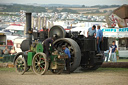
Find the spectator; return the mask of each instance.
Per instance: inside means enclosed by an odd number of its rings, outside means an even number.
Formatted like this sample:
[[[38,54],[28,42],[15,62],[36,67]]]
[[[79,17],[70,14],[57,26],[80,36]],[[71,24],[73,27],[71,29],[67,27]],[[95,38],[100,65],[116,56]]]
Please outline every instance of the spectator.
[[[13,46],[10,52],[12,54],[10,55],[15,55],[17,53],[14,46]]]
[[[3,53],[7,55],[8,54],[10,53],[10,49],[9,51],[8,47],[7,45],[3,51]]]
[[[116,56],[117,46],[115,45],[115,41],[113,41],[112,44],[111,49],[112,47],[112,54],[111,52],[112,61],[115,62],[117,61]]]

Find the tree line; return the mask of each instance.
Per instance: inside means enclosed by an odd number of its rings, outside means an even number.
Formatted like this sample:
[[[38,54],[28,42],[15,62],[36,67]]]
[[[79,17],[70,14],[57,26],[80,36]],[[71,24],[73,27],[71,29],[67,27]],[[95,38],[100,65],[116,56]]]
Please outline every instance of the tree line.
[[[44,12],[48,12],[46,11],[50,9],[51,10],[53,11],[51,12],[64,12],[75,13],[79,13],[75,10],[70,9],[66,8],[65,8],[61,10],[57,10],[59,9],[53,7],[52,9],[52,7],[47,9],[44,7],[39,6],[25,5],[16,4],[10,5],[1,5],[0,3],[0,8],[3,10],[0,10],[0,12],[19,12],[21,10],[25,10],[27,12],[38,12],[36,13]]]
[[[22,5],[17,4],[13,5],[0,5],[0,8],[1,6],[2,10],[0,10],[0,12],[19,12],[20,10],[24,10],[28,12],[47,12],[46,8],[38,6],[26,5]]]
[[[62,10],[58,10],[57,7],[48,7],[48,9],[47,9],[44,7],[40,6],[26,5],[17,4],[9,5],[4,5],[0,4],[0,12],[19,12],[20,10],[24,10],[28,12],[37,12],[38,13],[43,12],[47,12],[49,10],[53,10],[50,12],[63,12],[74,13],[78,13],[78,11],[70,9],[69,7],[63,7],[63,9]],[[106,8],[118,7],[121,5],[109,5],[111,6],[106,5],[102,5],[88,6],[82,5],[81,8],[89,8],[87,7],[92,8],[97,8],[101,9]],[[101,11],[97,10],[93,13],[101,13],[99,12]],[[107,11],[104,11],[105,14]]]

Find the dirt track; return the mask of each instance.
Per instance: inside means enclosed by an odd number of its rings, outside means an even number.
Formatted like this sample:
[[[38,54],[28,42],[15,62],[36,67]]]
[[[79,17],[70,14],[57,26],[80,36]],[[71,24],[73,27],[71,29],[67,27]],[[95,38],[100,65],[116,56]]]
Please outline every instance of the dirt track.
[[[78,71],[74,73],[68,74],[64,74],[64,73],[59,75],[55,75],[50,72],[46,72],[48,73],[45,75],[39,76],[41,75],[36,75],[32,72],[28,72],[23,75],[19,75],[17,74],[13,71],[9,72],[11,71],[0,71],[0,85],[128,85],[128,69],[112,69],[102,68],[96,71],[88,72],[84,72]]]

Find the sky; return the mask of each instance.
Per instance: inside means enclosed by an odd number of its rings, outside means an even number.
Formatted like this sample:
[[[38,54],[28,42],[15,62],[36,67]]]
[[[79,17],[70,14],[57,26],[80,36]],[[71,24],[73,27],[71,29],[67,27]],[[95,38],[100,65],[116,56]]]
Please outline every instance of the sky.
[[[100,5],[119,5],[128,4],[128,0],[0,0],[0,3],[14,3],[23,4],[27,4],[31,3],[31,4],[35,3],[40,4],[62,4],[77,5],[83,5],[87,6]]]

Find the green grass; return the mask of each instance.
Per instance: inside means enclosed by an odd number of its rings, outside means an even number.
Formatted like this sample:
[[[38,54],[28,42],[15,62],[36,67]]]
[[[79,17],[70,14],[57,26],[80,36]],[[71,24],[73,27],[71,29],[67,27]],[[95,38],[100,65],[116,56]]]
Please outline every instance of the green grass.
[[[128,59],[120,59],[118,60],[116,61],[118,62],[128,62]]]
[[[0,16],[20,16],[15,14],[10,14],[7,12],[0,12]]]
[[[100,68],[95,71],[99,71],[110,72],[110,71],[117,72],[128,72],[128,68]]]
[[[128,68],[100,68],[96,70],[91,71],[93,70],[86,70],[82,72],[85,73],[83,72],[87,73],[91,73],[89,72],[94,73],[128,73]],[[0,68],[0,73],[13,72],[15,72],[15,68]],[[30,71],[30,70],[29,69],[29,71]],[[31,70],[31,72],[32,72],[32,71]],[[78,71],[78,73],[79,73],[79,72]]]
[[[90,72],[93,73],[128,73],[128,68],[99,68],[96,70],[82,70],[83,72],[90,73]]]
[[[14,72],[16,70],[13,68],[0,68],[0,72]]]

